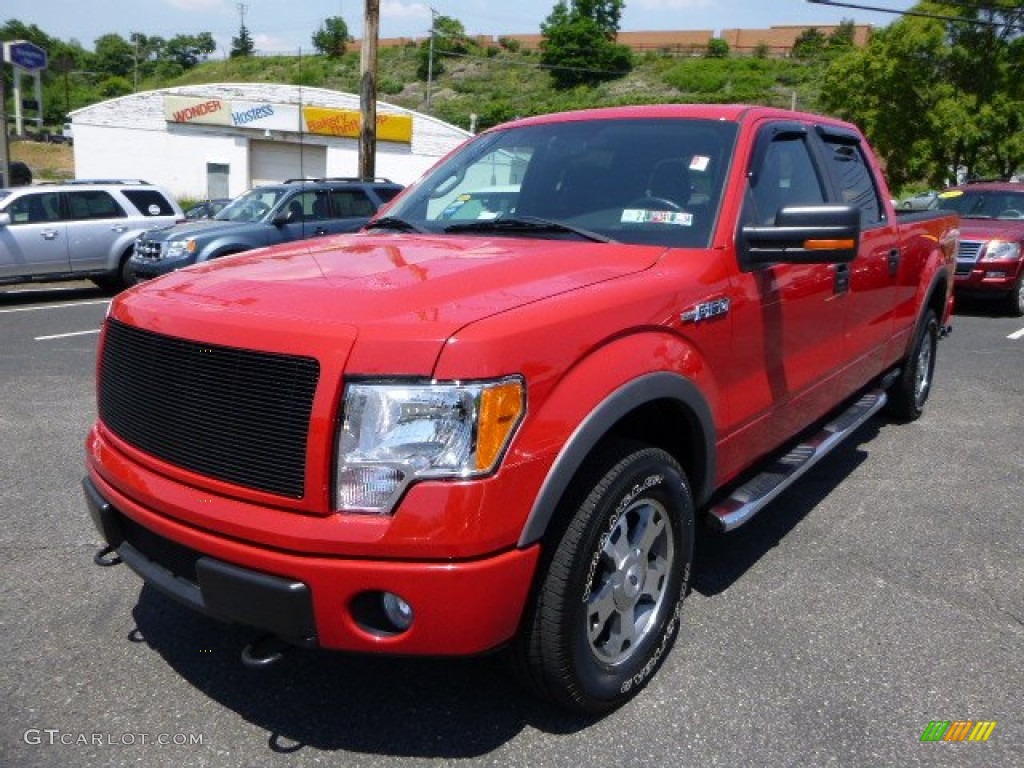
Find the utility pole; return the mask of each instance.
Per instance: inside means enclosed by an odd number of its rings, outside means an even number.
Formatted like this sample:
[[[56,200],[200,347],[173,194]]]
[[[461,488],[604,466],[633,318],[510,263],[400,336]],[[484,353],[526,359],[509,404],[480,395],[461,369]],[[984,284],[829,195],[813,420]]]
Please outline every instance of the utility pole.
[[[379,31],[379,0],[365,0],[364,23],[364,32],[361,48],[361,79],[360,90],[361,124],[359,151],[359,177],[365,179],[375,178],[376,124],[376,103],[377,51]]]
[[[5,87],[4,81],[5,69],[4,59],[0,55],[0,187],[10,186],[10,175],[8,147],[8,136]]]
[[[432,90],[433,70],[434,52],[435,32],[436,26],[435,21],[437,14],[436,9],[430,8],[431,14],[431,23],[428,56],[428,72],[426,96],[426,111],[430,114],[432,107]]]

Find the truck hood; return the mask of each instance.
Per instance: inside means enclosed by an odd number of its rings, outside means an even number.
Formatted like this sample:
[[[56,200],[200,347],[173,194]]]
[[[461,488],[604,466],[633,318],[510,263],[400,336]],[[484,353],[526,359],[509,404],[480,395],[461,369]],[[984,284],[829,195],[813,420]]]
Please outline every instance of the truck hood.
[[[146,239],[158,242],[186,239],[192,237],[208,237],[224,235],[229,235],[235,231],[243,232],[252,230],[253,226],[260,222],[245,222],[223,221],[208,219],[202,219],[159,228],[147,232]]]
[[[179,270],[121,294],[112,307],[113,316],[157,331],[217,343],[274,350],[274,341],[289,328],[289,334],[306,332],[341,341],[327,329],[345,327],[344,335],[374,348],[388,373],[429,373],[442,343],[464,326],[510,309],[647,269],[655,263],[665,248],[556,240],[371,233],[348,235],[252,251]],[[281,351],[294,351],[293,343],[281,341]],[[360,372],[375,373],[367,362]]]
[[[1015,241],[1024,241],[1024,220],[990,219],[981,219],[961,218],[959,227],[962,240],[984,240],[995,239]]]

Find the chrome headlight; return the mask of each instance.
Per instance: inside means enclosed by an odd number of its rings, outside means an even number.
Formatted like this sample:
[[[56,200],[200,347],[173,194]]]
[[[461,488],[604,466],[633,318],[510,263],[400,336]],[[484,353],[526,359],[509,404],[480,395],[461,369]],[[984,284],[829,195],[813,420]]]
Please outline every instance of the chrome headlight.
[[[166,253],[166,258],[182,258],[188,255],[194,254],[196,250],[196,242],[194,238],[189,238],[184,240],[174,240],[169,243]]]
[[[1019,243],[999,240],[989,241],[982,260],[1015,260],[1019,258],[1021,253],[1021,247]]]
[[[525,386],[518,376],[498,380],[463,383],[434,382],[422,384],[380,383],[352,383],[345,388],[342,421],[338,429],[335,478],[335,510],[389,514],[410,482],[428,478],[468,478],[493,472],[525,412]]]

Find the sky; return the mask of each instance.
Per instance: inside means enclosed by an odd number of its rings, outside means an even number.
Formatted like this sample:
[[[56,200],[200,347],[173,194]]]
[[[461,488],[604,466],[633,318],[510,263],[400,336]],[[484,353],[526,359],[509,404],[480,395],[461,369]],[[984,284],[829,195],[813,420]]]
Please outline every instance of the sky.
[[[311,36],[325,18],[342,15],[353,37],[362,37],[364,0],[1,0],[0,23],[13,19],[37,26],[50,36],[65,40],[76,40],[91,51],[95,39],[104,34],[116,32],[127,39],[132,32],[167,38],[180,34],[212,33],[221,55],[226,54],[241,25],[240,7],[245,6],[245,24],[259,52],[292,53],[312,50]],[[623,31],[686,30],[719,30],[735,28],[765,28],[775,25],[833,25],[850,18],[857,23],[884,26],[897,19],[897,15],[821,5],[801,0],[626,0],[619,30]],[[380,0],[380,37],[424,37],[429,34],[431,10],[460,21],[469,35],[536,34],[557,0]],[[911,0],[846,0],[855,4],[904,11],[916,4]]]

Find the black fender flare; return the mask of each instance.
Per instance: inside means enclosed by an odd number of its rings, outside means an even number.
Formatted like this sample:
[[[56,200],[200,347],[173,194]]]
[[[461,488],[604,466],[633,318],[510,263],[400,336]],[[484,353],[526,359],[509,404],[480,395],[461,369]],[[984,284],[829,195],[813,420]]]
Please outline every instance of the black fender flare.
[[[701,434],[697,438],[704,453],[704,463],[702,477],[688,477],[698,509],[711,494],[716,469],[715,446],[715,427],[710,407],[698,387],[690,380],[680,375],[667,372],[653,372],[632,380],[603,399],[576,428],[565,442],[546,477],[529,513],[518,542],[518,547],[526,547],[540,540],[547,530],[559,502],[588,455],[621,419],[637,408],[653,401],[668,400],[677,402],[692,415]]]

